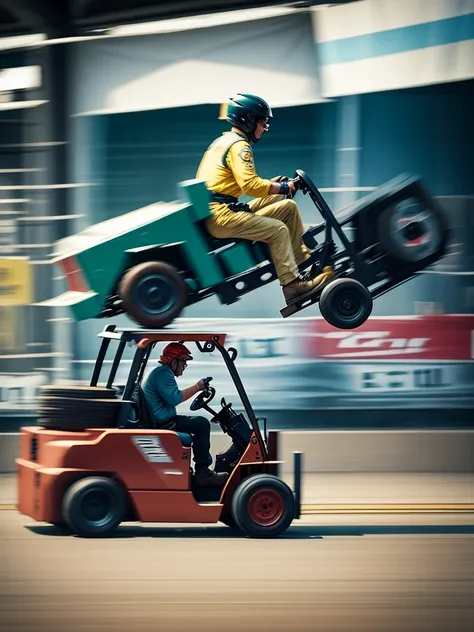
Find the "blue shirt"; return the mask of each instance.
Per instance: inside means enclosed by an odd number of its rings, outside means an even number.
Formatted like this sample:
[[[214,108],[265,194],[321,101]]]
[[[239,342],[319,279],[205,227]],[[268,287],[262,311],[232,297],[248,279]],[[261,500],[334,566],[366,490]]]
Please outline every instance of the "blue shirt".
[[[183,396],[182,392],[178,388],[176,379],[169,365],[160,365],[153,369],[148,377],[143,390],[148,406],[153,415],[158,422],[168,421],[172,417],[176,415],[176,406],[182,402]]]

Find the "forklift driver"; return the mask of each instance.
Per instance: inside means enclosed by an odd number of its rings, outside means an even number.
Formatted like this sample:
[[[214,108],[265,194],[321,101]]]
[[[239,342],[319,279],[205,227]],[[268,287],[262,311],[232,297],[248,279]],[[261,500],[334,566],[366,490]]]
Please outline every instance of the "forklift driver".
[[[260,178],[256,172],[251,144],[258,143],[268,130],[272,111],[267,102],[257,96],[249,94],[238,94],[227,106],[226,121],[232,125],[231,131],[225,132],[211,143],[201,160],[195,177],[204,180],[211,195],[210,209],[213,216],[207,221],[207,230],[214,238],[236,238],[266,242],[269,247],[286,302],[322,286],[333,276],[333,269],[327,265],[317,277],[311,269],[304,274],[305,262],[311,255],[302,240],[304,229],[301,215],[297,204],[291,199],[295,192],[295,186],[289,178],[276,177],[271,180]],[[238,198],[243,194],[257,198],[248,204],[238,202]]]
[[[188,416],[176,414],[176,406],[192,397],[205,388],[205,383],[202,379],[197,383],[182,390],[178,388],[176,379],[184,373],[188,361],[193,359],[191,353],[182,343],[170,343],[164,348],[159,360],[159,366],[153,369],[147,379],[143,391],[147,407],[155,422],[155,427],[190,434],[193,438],[193,448],[195,467],[194,481],[196,485],[202,487],[222,485],[227,481],[228,473],[216,473],[208,468],[212,463],[212,457],[210,453],[210,421],[202,416]]]

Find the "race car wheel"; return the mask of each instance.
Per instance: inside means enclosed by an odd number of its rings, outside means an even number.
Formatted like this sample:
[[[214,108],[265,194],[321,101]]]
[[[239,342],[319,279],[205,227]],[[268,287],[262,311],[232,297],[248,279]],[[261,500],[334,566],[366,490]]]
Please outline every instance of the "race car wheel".
[[[246,479],[238,486],[232,499],[231,514],[237,527],[251,537],[260,538],[272,538],[277,537],[286,531],[292,522],[295,515],[294,495],[288,485],[275,476],[266,474],[257,474]]]
[[[177,317],[185,307],[187,300],[187,285],[173,266],[164,262],[146,262],[131,268],[124,276],[120,284],[119,291],[124,311],[139,324],[152,329],[165,327]]]
[[[397,203],[385,209],[379,216],[377,226],[378,238],[382,250],[395,259],[404,263],[412,263],[422,267],[427,262],[435,255],[442,250],[446,237],[447,230],[445,218],[437,208],[426,208],[419,200],[410,198]]]
[[[341,278],[333,281],[326,286],[322,292],[319,302],[320,311],[325,320],[330,324],[339,329],[355,329],[364,323],[369,317],[372,311],[373,303],[372,296],[366,287],[361,283],[354,279],[348,278]]]
[[[105,536],[115,529],[122,521],[126,515],[127,503],[125,493],[122,487],[116,482],[105,477],[87,477],[72,484],[67,490],[63,498],[62,508],[64,520],[72,532],[82,537],[92,537]]]

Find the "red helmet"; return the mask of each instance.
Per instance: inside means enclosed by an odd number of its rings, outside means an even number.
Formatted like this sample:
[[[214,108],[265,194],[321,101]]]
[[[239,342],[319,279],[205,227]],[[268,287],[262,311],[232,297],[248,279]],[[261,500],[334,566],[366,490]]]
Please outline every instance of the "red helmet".
[[[164,348],[160,357],[160,361],[166,363],[170,361],[175,358],[177,359],[180,358],[188,360],[192,360],[193,358],[190,351],[187,347],[180,343],[170,343]]]

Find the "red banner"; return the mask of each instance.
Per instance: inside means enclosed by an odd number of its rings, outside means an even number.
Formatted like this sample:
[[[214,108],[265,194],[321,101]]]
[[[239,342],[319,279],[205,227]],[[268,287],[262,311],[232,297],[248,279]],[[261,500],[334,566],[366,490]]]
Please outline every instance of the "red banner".
[[[411,360],[474,360],[474,315],[431,315],[414,317],[373,317],[356,330],[340,330],[331,326],[323,319],[312,320],[307,323],[308,329],[304,344],[305,357],[341,360]]]

